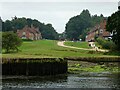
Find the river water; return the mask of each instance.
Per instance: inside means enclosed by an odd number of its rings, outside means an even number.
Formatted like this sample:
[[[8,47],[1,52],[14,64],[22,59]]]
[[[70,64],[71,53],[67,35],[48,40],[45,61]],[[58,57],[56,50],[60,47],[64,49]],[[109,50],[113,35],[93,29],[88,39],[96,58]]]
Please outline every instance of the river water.
[[[110,88],[108,89],[113,88],[115,88],[120,90],[120,73],[114,72],[116,73],[107,72],[109,71],[101,72],[83,72],[79,71],[79,73],[69,74],[68,72],[68,74],[52,76],[28,76],[30,77],[26,76],[3,76],[2,82],[2,86],[3,90],[10,90],[8,89],[13,90],[11,89],[17,90],[17,88],[25,88],[25,90],[30,90],[32,88]],[[74,61],[69,61],[68,64],[69,69],[72,66],[76,64],[80,64],[80,66],[84,67],[82,68],[94,66],[98,64],[94,63],[92,63],[76,61],[72,62]],[[117,66],[119,66],[118,64]]]
[[[31,88],[116,88],[120,89],[120,81],[119,74],[113,74],[109,72],[96,73],[92,73],[88,72],[90,73],[85,72],[87,73],[73,74],[68,74],[56,76],[41,76],[33,77],[17,76],[3,76],[3,80],[2,87],[3,88],[7,90],[14,88],[27,88],[24,90],[29,90]]]

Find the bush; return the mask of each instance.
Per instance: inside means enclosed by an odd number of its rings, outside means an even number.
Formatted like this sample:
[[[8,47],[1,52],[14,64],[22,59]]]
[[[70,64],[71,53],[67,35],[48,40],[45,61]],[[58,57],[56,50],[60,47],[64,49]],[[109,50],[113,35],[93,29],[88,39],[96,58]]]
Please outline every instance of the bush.
[[[28,39],[22,39],[22,41],[32,41],[34,40]]]
[[[21,46],[22,42],[22,40],[17,36],[18,35],[12,32],[4,32],[2,35],[2,48],[5,49],[6,54],[7,53],[11,51],[18,51],[18,47]]]
[[[98,45],[99,44],[103,47],[101,48],[108,49],[112,49],[112,50],[116,49],[116,47],[115,43],[110,40],[105,40],[101,38],[97,38]]]

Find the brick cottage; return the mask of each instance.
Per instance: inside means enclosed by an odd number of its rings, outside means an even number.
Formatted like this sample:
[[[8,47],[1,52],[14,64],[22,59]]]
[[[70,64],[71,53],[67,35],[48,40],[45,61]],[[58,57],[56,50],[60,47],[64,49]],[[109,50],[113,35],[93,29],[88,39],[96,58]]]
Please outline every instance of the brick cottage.
[[[86,37],[86,41],[94,41],[95,36],[96,37],[100,37],[106,39],[110,38],[111,37],[111,33],[107,31],[106,30],[106,20],[103,20],[101,23],[92,28],[91,29],[88,33]]]
[[[35,40],[39,40],[42,39],[41,32],[40,34],[39,28],[32,27],[34,26],[29,27],[26,25],[23,29],[19,30],[17,30],[17,33],[20,38],[25,39]]]

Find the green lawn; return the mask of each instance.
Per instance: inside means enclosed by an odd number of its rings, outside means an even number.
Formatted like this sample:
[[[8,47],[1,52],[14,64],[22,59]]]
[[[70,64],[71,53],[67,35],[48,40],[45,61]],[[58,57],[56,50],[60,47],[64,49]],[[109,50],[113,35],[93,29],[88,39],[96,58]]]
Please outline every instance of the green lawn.
[[[89,43],[87,42],[74,42],[68,41],[64,43],[66,44],[64,45],[70,46],[82,48],[87,48],[88,49],[92,47],[89,47]]]
[[[94,54],[89,51],[81,50],[67,48],[63,47],[57,46],[57,41],[53,40],[38,40],[40,41],[35,41],[23,42],[22,46],[18,48],[21,50],[21,51],[17,53],[4,54],[4,53],[3,51],[2,57],[10,58],[19,57],[34,57],[32,58],[40,57],[44,58],[45,57],[52,57],[50,58],[55,57],[94,57],[96,56],[105,57],[110,55],[105,55],[102,53],[98,52],[94,53]],[[84,47],[85,49],[85,46],[84,45],[88,43],[83,43],[83,46],[81,43],[82,48]]]

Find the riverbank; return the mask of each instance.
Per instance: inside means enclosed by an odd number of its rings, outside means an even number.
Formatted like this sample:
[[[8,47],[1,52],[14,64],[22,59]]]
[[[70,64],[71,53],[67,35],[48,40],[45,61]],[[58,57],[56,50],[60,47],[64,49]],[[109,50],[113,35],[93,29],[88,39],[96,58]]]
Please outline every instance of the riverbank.
[[[13,58],[15,59],[11,58],[3,58],[2,61],[2,75],[19,75],[34,76],[39,76],[50,75],[54,75],[67,73],[67,61],[63,59],[59,58]]]
[[[109,73],[107,72],[112,73],[117,73],[115,74],[120,73],[120,69],[119,71],[120,67],[120,63],[116,62],[106,62],[102,63],[104,62],[98,63],[89,62],[81,61],[68,61],[68,73],[75,74],[79,74],[84,72],[85,74],[85,72],[92,73]]]
[[[85,71],[90,72],[88,71],[93,72],[103,72],[107,70],[108,71],[112,70],[114,72],[118,72],[119,68],[118,66],[120,66],[120,65],[117,64],[120,64],[120,58],[118,57],[98,57],[100,58],[96,57],[90,58],[86,57],[82,58],[84,57],[78,58],[72,58],[68,57],[70,58],[2,58],[2,67],[3,75],[48,75],[63,74],[68,72],[69,73],[76,71],[78,72]],[[74,66],[72,63],[75,63]],[[77,63],[74,62],[79,62]],[[69,62],[73,62],[71,63]]]

